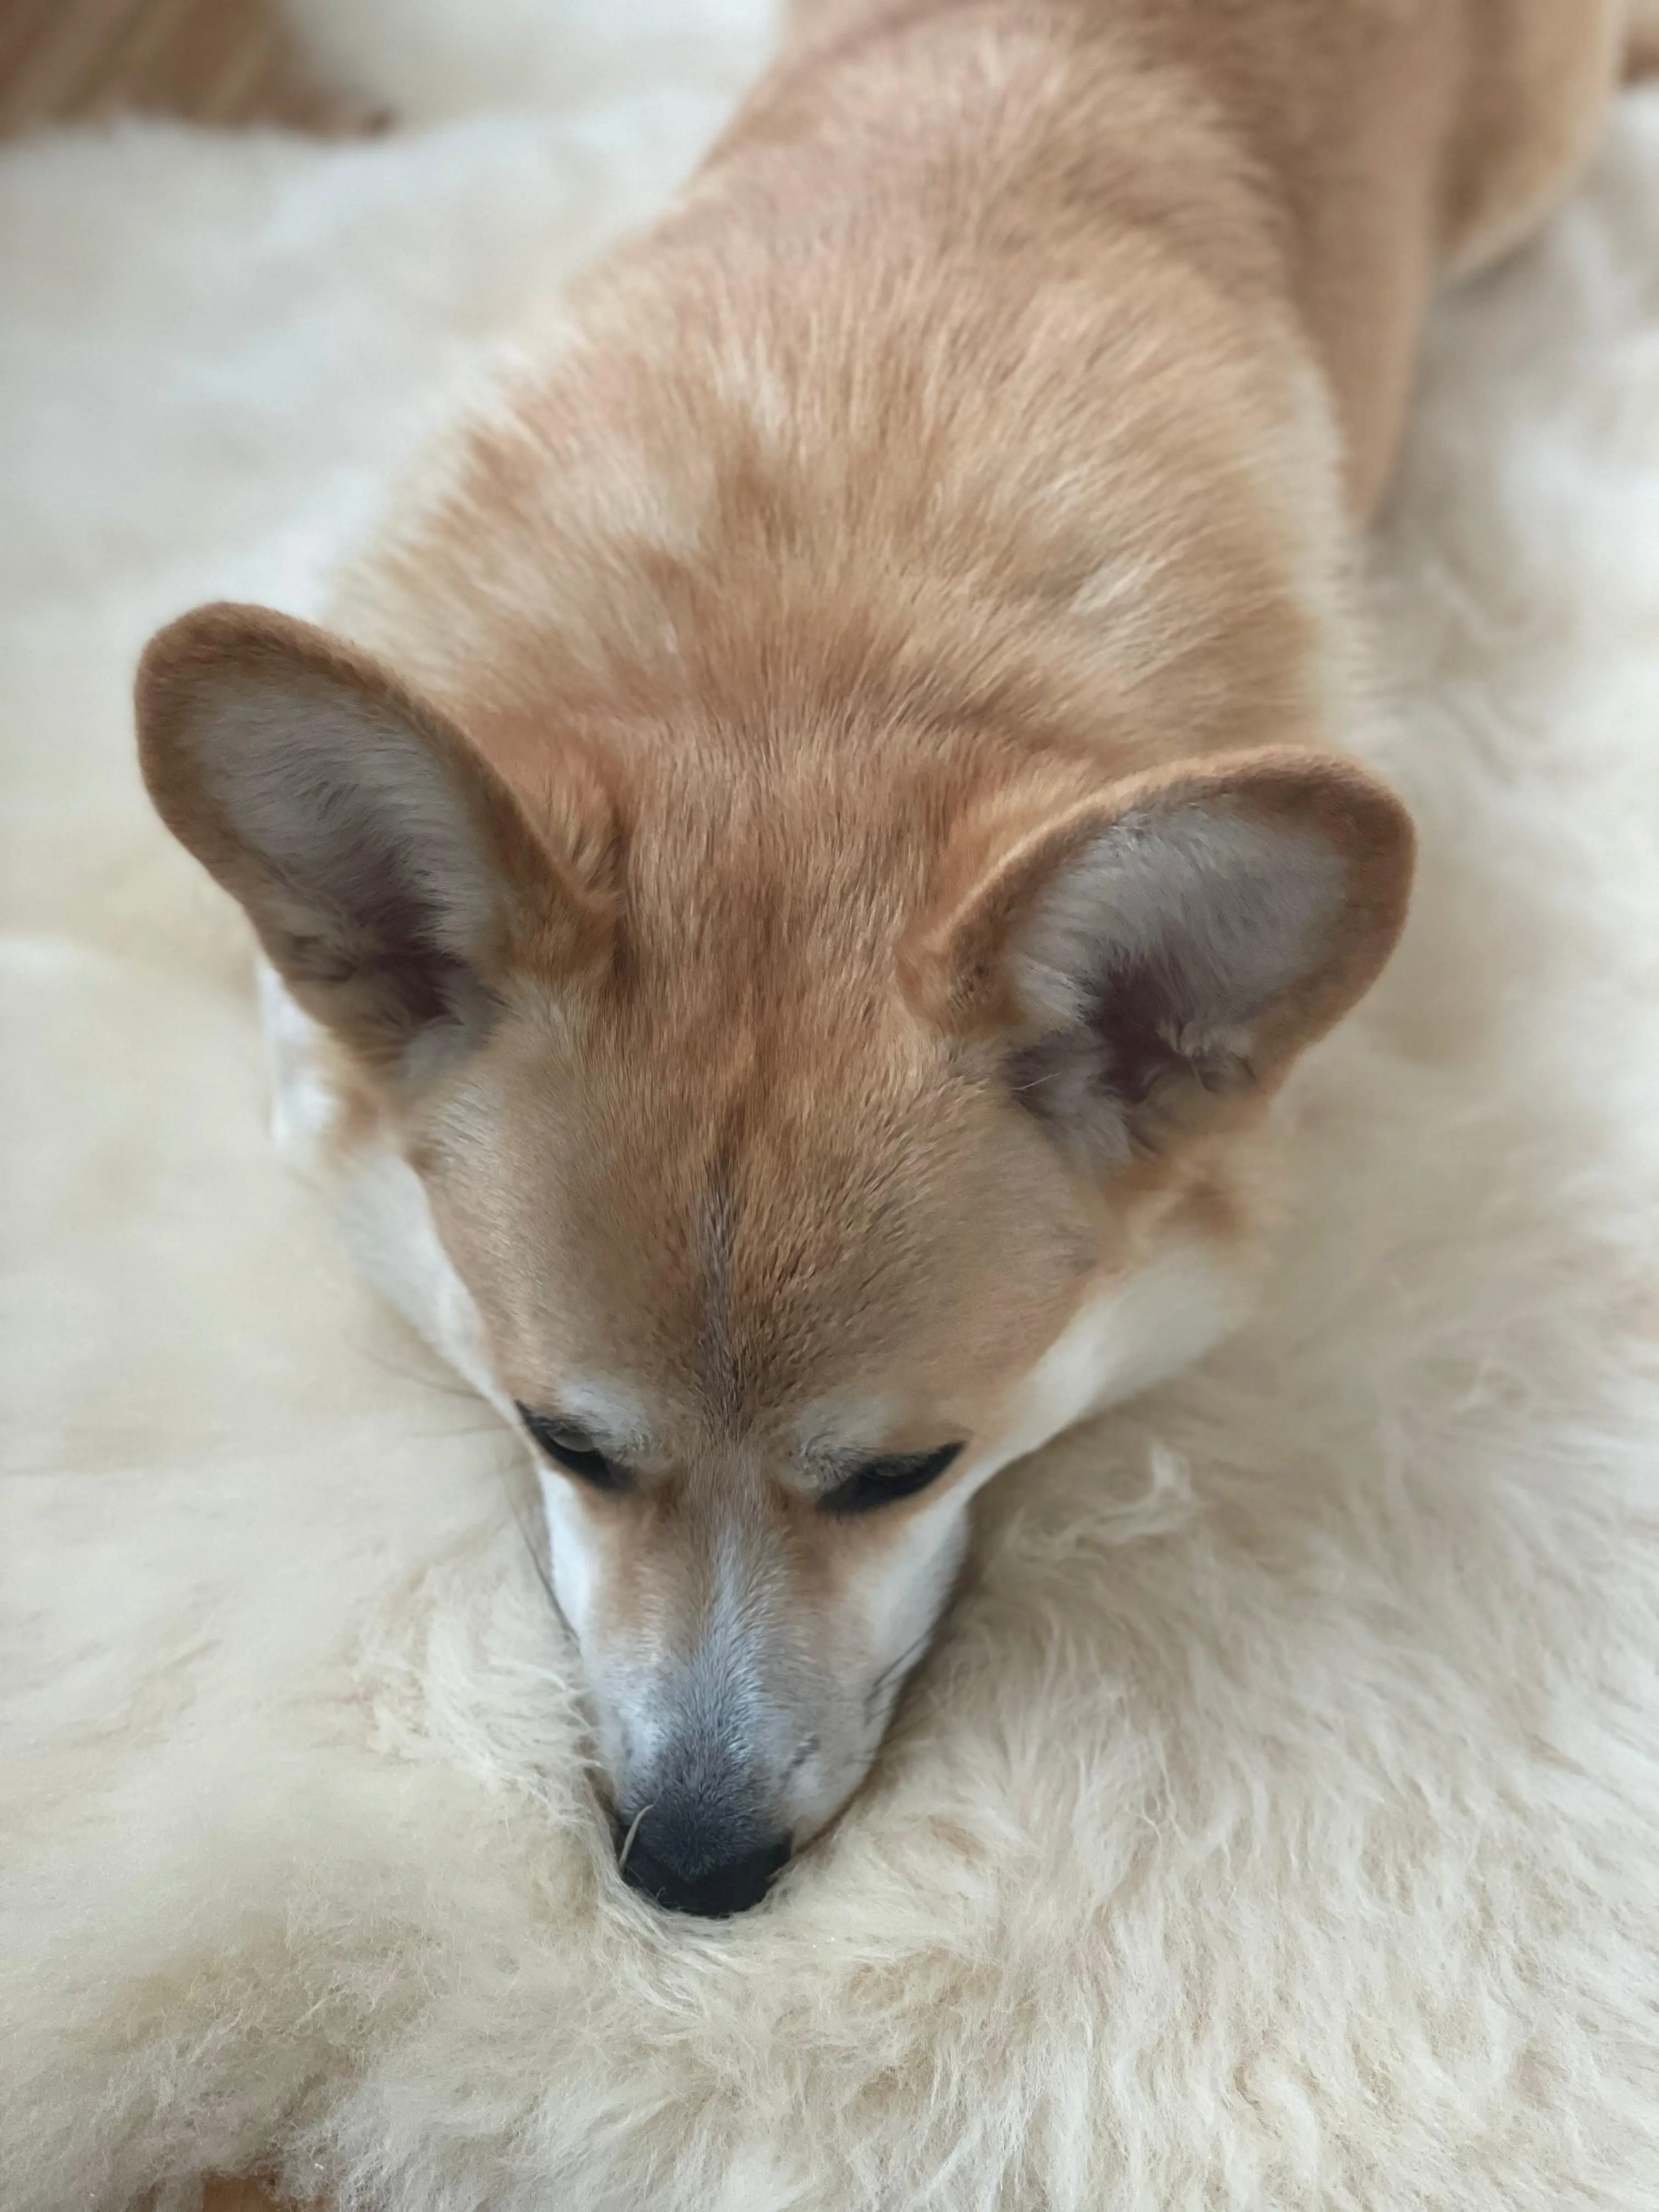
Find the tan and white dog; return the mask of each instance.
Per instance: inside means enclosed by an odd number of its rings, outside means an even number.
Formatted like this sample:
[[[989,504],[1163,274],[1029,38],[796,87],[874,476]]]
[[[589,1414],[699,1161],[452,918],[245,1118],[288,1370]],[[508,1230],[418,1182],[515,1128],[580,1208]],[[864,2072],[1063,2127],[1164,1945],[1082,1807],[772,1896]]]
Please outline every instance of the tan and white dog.
[[[1405,915],[1413,834],[1400,802],[1340,751],[1357,711],[1344,578],[1395,446],[1430,294],[1523,236],[1582,164],[1635,27],[1619,0],[821,0],[667,217],[587,280],[404,504],[337,600],[335,636],[258,608],[204,608],[154,640],[138,679],[143,766],[164,820],[246,909],[264,951],[283,1135],[331,1170],[363,1263],[532,1443],[542,1465],[554,1590],[580,1648],[629,1879],[665,1904],[702,1913],[741,1909],[854,1790],[953,1587],[974,1492],[1060,1429],[1193,1359],[1243,1311],[1267,1218],[1273,1095],[1289,1066],[1377,976]]]

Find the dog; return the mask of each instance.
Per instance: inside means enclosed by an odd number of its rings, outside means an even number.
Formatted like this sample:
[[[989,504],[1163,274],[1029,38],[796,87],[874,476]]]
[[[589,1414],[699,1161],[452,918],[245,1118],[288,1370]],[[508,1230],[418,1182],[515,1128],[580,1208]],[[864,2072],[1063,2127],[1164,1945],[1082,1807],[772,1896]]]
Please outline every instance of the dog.
[[[530,325],[514,365],[422,469],[337,590],[327,632],[257,607],[204,607],[152,640],[137,683],[141,764],[162,820],[246,911],[260,945],[282,1144],[329,1178],[361,1263],[526,1439],[544,1496],[551,1589],[579,1648],[626,1881],[666,1907],[714,1917],[746,1909],[859,1785],[957,1580],[975,1492],[1058,1431],[1194,1360],[1249,1309],[1287,1150],[1272,1103],[1290,1066],[1376,980],[1407,913],[1413,832],[1401,800],[1346,753],[1364,691],[1347,583],[1358,532],[1388,481],[1431,295],[1524,239],[1581,170],[1623,62],[1656,27],[1617,0],[814,0],[793,16],[777,61],[670,212]]]

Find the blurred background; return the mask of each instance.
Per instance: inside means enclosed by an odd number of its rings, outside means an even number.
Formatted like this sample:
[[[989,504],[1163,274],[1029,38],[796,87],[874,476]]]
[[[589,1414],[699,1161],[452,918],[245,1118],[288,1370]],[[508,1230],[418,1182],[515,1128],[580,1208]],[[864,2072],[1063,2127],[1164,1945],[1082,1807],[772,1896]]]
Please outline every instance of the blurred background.
[[[755,74],[772,41],[775,10],[761,0],[0,0],[0,135],[53,123],[100,121],[131,112],[171,116],[211,127],[274,126],[340,138],[374,131],[392,122],[425,125],[489,106],[555,111],[629,96],[643,82],[718,87],[728,100]]]
[[[0,0],[0,131],[11,133],[45,123],[102,119],[130,109],[168,114],[209,125],[273,124],[327,133],[366,129],[384,118],[367,101],[324,88],[274,0]]]

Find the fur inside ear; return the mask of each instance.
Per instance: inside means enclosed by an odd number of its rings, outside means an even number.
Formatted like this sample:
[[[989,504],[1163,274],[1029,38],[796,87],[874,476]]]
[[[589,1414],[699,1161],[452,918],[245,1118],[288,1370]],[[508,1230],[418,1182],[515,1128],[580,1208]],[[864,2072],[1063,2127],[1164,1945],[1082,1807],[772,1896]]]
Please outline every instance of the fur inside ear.
[[[417,1041],[426,1054],[482,1035],[497,1003],[493,987],[520,940],[537,936],[568,957],[603,924],[603,902],[538,842],[506,787],[447,720],[404,691],[384,670],[325,633],[260,609],[216,605],[185,617],[154,638],[140,666],[137,697],[141,763],[150,795],[168,826],[246,908],[270,957],[306,1007],[372,1059],[405,1060]]]
[[[1007,1037],[1009,1076],[1018,1100],[1092,1161],[1108,1166],[1205,1119],[1218,1098],[1275,1086],[1296,1054],[1344,1013],[1380,972],[1404,922],[1414,848],[1409,817],[1386,787],[1352,763],[1275,750],[1121,784],[1100,798],[1071,805],[1004,845],[930,938],[938,1001],[957,1026],[998,1029]]]

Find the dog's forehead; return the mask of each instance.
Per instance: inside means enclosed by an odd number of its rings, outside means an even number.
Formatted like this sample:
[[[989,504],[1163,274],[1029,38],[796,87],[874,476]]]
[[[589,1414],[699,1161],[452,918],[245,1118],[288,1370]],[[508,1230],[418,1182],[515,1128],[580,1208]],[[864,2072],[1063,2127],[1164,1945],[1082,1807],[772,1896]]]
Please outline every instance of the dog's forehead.
[[[917,1358],[949,1331],[950,1316],[988,1255],[1020,1233],[1001,1218],[1021,1203],[987,1105],[939,1051],[917,1050],[901,1026],[841,1017],[821,1000],[812,1017],[669,1024],[606,1010],[581,1024],[522,1020],[485,1055],[490,1065],[452,1118],[451,1220],[489,1299],[501,1306],[531,1365],[556,1355],[576,1371],[632,1376],[665,1401],[685,1404],[730,1434],[795,1420],[805,1407],[849,1389],[867,1392],[898,1353]],[[988,1169],[1000,1193],[987,1200]]]
[[[572,1005],[553,988],[525,990],[454,1094],[451,1220],[476,1257],[471,1273],[522,1349],[526,1370],[624,1375],[731,1435],[771,1430],[841,1390],[881,1389],[897,1368],[909,1369],[920,1419],[933,1360],[976,1353],[993,1364],[1024,1334],[1031,1282],[1064,1291],[1069,1261],[1054,1243],[1076,1230],[1076,1209],[1054,1149],[979,1067],[907,1006],[883,932],[811,933],[794,926],[763,940],[741,937],[717,960],[707,946],[672,949],[665,927],[640,951],[629,982]]]
[[[835,1390],[896,1329],[914,1336],[945,1288],[938,1273],[958,1231],[957,1205],[938,1177],[945,1144],[938,1129],[924,1142],[925,1100],[879,1098],[824,1070],[821,1082],[782,1082],[763,1069],[727,1095],[725,1112],[709,1111],[713,1091],[665,1084],[649,1115],[611,1126],[570,1161],[570,1176],[589,1195],[574,1208],[584,1277],[611,1277],[623,1325],[648,1338],[653,1349],[720,1422],[741,1427],[763,1410],[781,1411]]]

